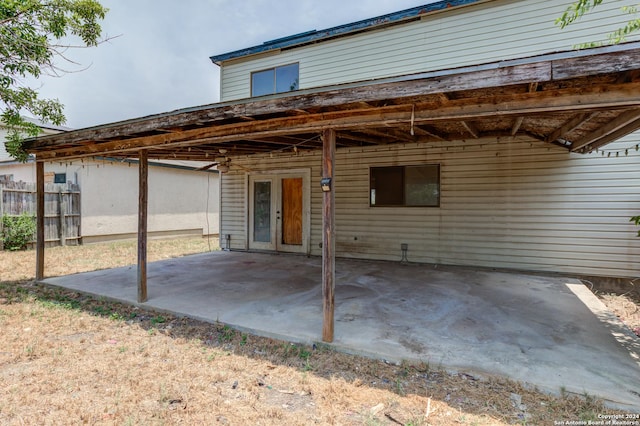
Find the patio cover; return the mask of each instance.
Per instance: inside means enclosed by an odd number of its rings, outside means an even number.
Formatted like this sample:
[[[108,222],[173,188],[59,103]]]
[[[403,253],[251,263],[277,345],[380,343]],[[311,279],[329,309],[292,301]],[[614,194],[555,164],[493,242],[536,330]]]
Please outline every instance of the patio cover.
[[[510,137],[523,136],[576,153],[591,152],[640,128],[640,42],[557,53],[520,59],[356,83],[195,107],[33,139],[26,142],[27,151],[36,155],[39,195],[38,228],[44,227],[44,162],[99,156],[140,159],[139,236],[138,268],[139,301],[146,301],[146,261],[147,159],[173,159],[206,161],[213,165],[221,153],[230,158],[287,149],[323,151],[323,177],[333,177],[335,148],[409,142],[446,144],[454,140],[499,137],[508,141]],[[323,217],[323,282],[325,305],[325,327],[322,338],[330,342],[333,337],[334,227],[334,192],[324,192]],[[44,241],[38,232],[36,277],[44,278]]]

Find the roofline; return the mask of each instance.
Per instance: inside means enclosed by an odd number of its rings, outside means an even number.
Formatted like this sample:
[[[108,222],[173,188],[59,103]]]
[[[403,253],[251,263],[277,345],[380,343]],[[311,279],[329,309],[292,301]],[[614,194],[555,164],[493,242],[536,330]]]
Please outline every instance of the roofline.
[[[240,99],[183,108],[165,112],[82,128],[56,134],[46,135],[26,139],[25,141],[28,145],[36,141],[54,140],[66,136],[73,135],[88,131],[99,131],[126,125],[145,122],[150,120],[194,113],[208,109],[250,104],[255,102],[299,96],[314,95],[323,92],[382,84],[423,79],[486,70],[503,68],[512,66],[564,59],[575,58],[640,49],[640,41],[582,49],[562,51],[508,60],[502,60],[481,64],[405,75],[318,87],[300,90],[295,92],[287,92],[259,97]]]
[[[261,45],[212,56],[210,58],[214,64],[219,65],[223,62],[229,60],[280,49],[321,41],[327,39],[344,36],[393,24],[397,24],[403,21],[447,9],[459,7],[488,0],[442,0],[437,2],[375,17],[322,30],[314,30],[284,37],[265,42]]]

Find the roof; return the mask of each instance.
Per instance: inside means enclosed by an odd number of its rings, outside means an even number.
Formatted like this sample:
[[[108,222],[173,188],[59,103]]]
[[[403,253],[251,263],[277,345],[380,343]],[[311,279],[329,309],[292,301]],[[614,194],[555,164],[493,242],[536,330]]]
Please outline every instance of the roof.
[[[210,56],[212,62],[219,65],[223,62],[229,60],[280,49],[284,49],[344,36],[351,35],[355,33],[376,29],[380,27],[403,23],[408,20],[417,19],[424,15],[433,13],[448,9],[467,5],[487,0],[443,0],[437,2],[363,20],[322,30],[313,30],[268,41],[260,45],[231,52]]]
[[[522,137],[568,151],[580,153],[590,152],[640,128],[640,42],[574,51],[378,80],[357,84],[347,84],[190,108],[38,138],[26,141],[25,148],[41,161],[97,156],[136,157],[140,150],[148,150],[148,158],[213,161],[222,154],[231,157],[263,153],[317,150],[322,146],[318,134],[330,127],[337,131],[337,147],[361,147],[385,144],[414,142],[445,145],[453,141],[501,137],[508,138]]]

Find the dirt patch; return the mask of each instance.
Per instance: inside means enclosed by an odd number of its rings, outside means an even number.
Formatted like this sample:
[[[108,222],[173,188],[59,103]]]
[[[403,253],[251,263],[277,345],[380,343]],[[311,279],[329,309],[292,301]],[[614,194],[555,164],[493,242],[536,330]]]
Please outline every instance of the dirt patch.
[[[591,290],[606,306],[613,313],[640,338],[640,279],[620,279],[596,277],[589,277],[581,279]]]
[[[210,324],[96,299],[81,294],[37,285],[21,276],[32,276],[32,253],[0,253],[0,326],[3,344],[0,350],[0,424],[222,424],[276,424],[465,425],[548,424],[564,421],[597,420],[599,414],[623,413],[605,407],[591,396],[562,395],[556,398],[503,378],[480,378],[465,374],[452,374],[425,363],[397,365],[336,352],[323,345],[306,346],[244,334],[221,324]],[[92,270],[135,263],[135,242],[47,249],[47,273],[51,275]],[[209,249],[205,240],[150,241],[149,259],[160,259]]]

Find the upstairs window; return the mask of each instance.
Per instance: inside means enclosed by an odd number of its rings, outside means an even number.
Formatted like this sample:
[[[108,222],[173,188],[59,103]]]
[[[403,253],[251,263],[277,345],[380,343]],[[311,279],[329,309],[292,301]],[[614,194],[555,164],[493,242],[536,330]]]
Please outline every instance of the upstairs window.
[[[291,64],[255,72],[251,73],[251,96],[254,97],[278,93],[283,93],[298,90],[299,86],[299,63]]]
[[[421,165],[419,166],[406,166],[374,167],[370,168],[370,206],[409,206],[438,207],[440,203],[440,165]]]

